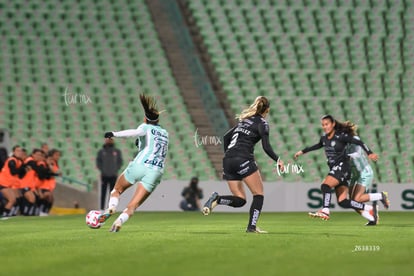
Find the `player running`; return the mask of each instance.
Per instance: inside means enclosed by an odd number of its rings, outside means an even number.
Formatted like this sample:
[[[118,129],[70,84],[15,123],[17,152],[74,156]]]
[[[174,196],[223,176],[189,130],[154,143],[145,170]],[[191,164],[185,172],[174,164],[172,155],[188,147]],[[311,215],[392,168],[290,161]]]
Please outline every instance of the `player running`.
[[[353,200],[361,202],[374,201],[381,201],[385,208],[388,209],[390,205],[390,203],[387,192],[375,193],[368,193],[373,181],[374,173],[364,152],[361,146],[353,144],[349,144],[347,148],[347,152],[350,157],[352,162],[351,165],[350,196]],[[374,206],[374,216],[377,217],[377,221],[368,221],[367,226],[372,226],[376,225],[379,217],[377,211],[376,203]],[[359,136],[354,136],[354,138],[360,140]],[[362,213],[358,210],[355,210],[359,213]]]
[[[202,211],[204,215],[209,215],[216,205],[225,205],[237,208],[244,206],[246,202],[246,194],[242,183],[245,183],[253,195],[253,201],[250,208],[250,216],[246,232],[257,233],[268,233],[259,229],[256,225],[262,209],[264,197],[263,186],[261,176],[254,158],[254,145],[262,139],[262,146],[267,155],[275,161],[282,168],[283,162],[279,160],[279,156],[273,151],[269,141],[269,126],[265,119],[266,116],[269,112],[269,102],[266,97],[258,96],[250,107],[244,110],[238,115],[239,123],[225,134],[223,139],[225,154],[223,160],[223,177],[227,182],[232,195],[219,196],[215,191],[206,203]]]
[[[331,201],[331,189],[335,188],[338,204],[344,208],[352,208],[356,210],[360,210],[362,216],[370,221],[376,221],[372,206],[353,200],[348,200],[348,183],[351,173],[349,157],[346,153],[346,148],[347,144],[355,144],[361,146],[364,151],[368,154],[368,158],[374,161],[378,161],[378,156],[374,153],[360,140],[354,138],[355,134],[355,125],[349,122],[342,123],[337,121],[330,115],[326,115],[321,118],[322,129],[326,133],[320,137],[320,141],[311,147],[307,147],[295,154],[293,158],[297,158],[302,154],[319,149],[323,147],[327,158],[330,171],[324,180],[321,186],[321,190],[323,194],[323,209],[316,212],[309,212],[310,217],[318,217],[324,220],[329,220],[330,212],[329,208]]]
[[[151,97],[144,95],[140,95],[140,100],[145,112],[144,122],[135,129],[131,129],[115,132],[105,132],[105,138],[110,139],[113,137],[139,137],[138,142],[139,152],[135,158],[118,178],[114,188],[111,193],[107,210],[99,217],[99,221],[103,223],[114,213],[119,202],[119,197],[123,192],[134,184],[138,183],[136,190],[126,209],[120,214],[111,227],[110,232],[118,232],[123,224],[133,215],[135,210],[144,203],[144,202],[154,190],[160,182],[164,171],[165,160],[167,153],[169,140],[167,131],[158,124],[160,112],[157,110],[155,100]]]

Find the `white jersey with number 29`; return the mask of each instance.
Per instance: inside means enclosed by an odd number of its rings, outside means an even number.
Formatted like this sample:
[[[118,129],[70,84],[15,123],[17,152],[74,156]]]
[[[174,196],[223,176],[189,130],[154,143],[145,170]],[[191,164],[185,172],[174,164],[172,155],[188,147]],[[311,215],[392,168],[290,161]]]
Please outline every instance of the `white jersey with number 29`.
[[[159,171],[164,172],[165,160],[167,154],[169,141],[168,132],[159,125],[155,125],[143,123],[144,124],[139,125],[137,129],[133,129],[125,130],[117,132],[113,132],[115,137],[134,137],[138,136],[139,140],[139,152],[135,158],[133,162],[135,162]]]

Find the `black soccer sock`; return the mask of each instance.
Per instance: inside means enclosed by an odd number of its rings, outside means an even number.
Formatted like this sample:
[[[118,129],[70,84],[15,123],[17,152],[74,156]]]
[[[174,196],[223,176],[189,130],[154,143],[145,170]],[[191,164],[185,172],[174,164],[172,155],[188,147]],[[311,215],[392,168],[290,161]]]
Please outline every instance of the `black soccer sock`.
[[[2,216],[6,217],[9,216],[10,216],[11,210],[6,208],[3,208],[3,212]]]
[[[45,206],[45,212],[44,210],[45,213],[49,213],[51,208],[53,204],[53,202],[47,202]]]
[[[250,216],[249,220],[248,229],[256,229],[256,225],[260,215],[262,209],[264,198],[264,196],[262,195],[255,195],[254,197],[253,195],[253,200],[250,209]]]
[[[323,208],[329,208],[331,203],[331,189],[327,184],[323,184],[321,185],[321,189],[323,196]]]
[[[35,205],[34,203],[30,203],[29,201],[28,208],[29,206],[27,214],[29,216],[34,216],[35,210]]]
[[[22,215],[27,215],[27,214],[29,210],[29,203],[25,197],[24,196],[21,200],[19,206],[20,204],[20,211]]]
[[[33,215],[35,216],[39,216],[40,212],[40,203],[38,202],[37,201],[34,207]]]
[[[46,208],[47,201],[43,199],[42,198],[39,202],[39,213],[44,213]]]
[[[346,199],[339,202],[338,201],[338,205],[342,207],[343,208],[351,208],[355,210],[364,210],[365,204],[363,203],[357,202],[353,200]]]
[[[12,216],[16,216],[20,210],[20,206],[22,201],[22,197],[18,197],[17,199],[16,197],[16,202],[12,208],[10,214]]]
[[[229,195],[225,196],[219,196],[217,200],[217,204],[221,205],[225,205],[230,206],[237,208],[244,206],[246,202],[246,200],[236,196]]]

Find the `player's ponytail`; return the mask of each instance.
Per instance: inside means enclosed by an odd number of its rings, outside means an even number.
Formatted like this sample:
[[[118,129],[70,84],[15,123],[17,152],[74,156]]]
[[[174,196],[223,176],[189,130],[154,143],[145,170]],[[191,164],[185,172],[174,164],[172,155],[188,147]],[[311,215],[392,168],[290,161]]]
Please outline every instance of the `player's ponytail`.
[[[148,123],[157,123],[159,119],[159,113],[161,113],[157,110],[156,103],[153,97],[148,96],[143,94],[140,95],[140,100],[145,112],[145,117]]]
[[[351,136],[353,136],[357,135],[357,125],[349,121],[342,122],[338,121],[331,115],[325,115],[321,117],[321,120],[330,120],[331,123],[335,123],[335,125],[334,129],[339,133],[345,133]]]
[[[238,115],[235,117],[240,121],[241,121],[246,118],[256,115],[262,115],[270,106],[269,100],[266,97],[262,96],[258,96],[255,100],[252,105],[251,105],[246,109],[244,110]]]
[[[346,122],[337,122],[336,125],[335,130],[337,130],[339,132],[345,133],[351,136],[353,136],[357,135],[356,129],[357,131],[357,125],[349,121],[344,121]]]

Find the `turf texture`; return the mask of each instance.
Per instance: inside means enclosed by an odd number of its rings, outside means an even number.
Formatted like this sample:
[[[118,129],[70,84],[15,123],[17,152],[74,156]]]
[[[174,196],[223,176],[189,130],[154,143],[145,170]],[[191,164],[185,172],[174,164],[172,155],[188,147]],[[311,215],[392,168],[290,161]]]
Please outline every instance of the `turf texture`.
[[[326,275],[412,275],[414,268],[414,215],[410,212],[382,212],[380,224],[373,227],[364,227],[365,221],[354,212],[339,212],[332,214],[330,222],[308,218],[306,213],[262,213],[258,224],[262,229],[267,230],[268,234],[244,233],[249,216],[245,213],[214,213],[206,217],[197,212],[138,212],[128,221],[118,233],[107,232],[116,217],[111,217],[101,229],[94,230],[86,227],[84,215],[53,216],[45,217],[17,217],[0,221],[0,275],[114,275],[118,276],[131,275]]]

